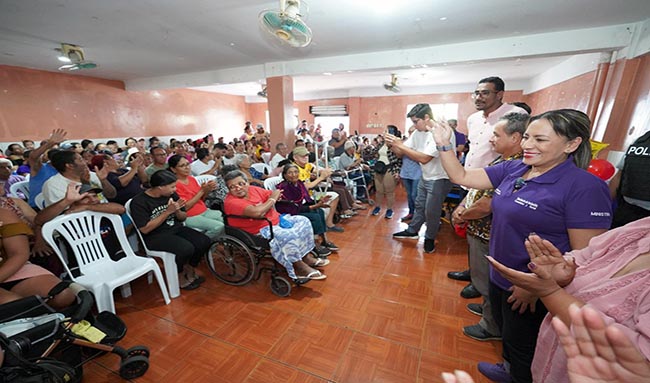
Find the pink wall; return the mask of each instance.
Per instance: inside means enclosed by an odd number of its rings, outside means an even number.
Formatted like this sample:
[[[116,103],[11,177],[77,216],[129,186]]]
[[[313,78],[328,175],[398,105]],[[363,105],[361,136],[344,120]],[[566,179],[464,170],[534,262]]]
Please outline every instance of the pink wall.
[[[448,94],[438,94],[403,96],[371,97],[358,97],[316,100],[294,101],[294,108],[298,109],[300,118],[305,119],[312,124],[315,117],[309,113],[309,106],[336,105],[347,104],[350,121],[349,131],[358,130],[360,134],[380,134],[388,124],[396,125],[400,130],[404,130],[404,122],[406,118],[408,104],[425,103],[435,104],[450,103],[459,103],[458,119],[460,124],[466,123],[466,118],[476,110],[468,93],[450,93]],[[253,123],[265,121],[266,102],[247,104],[247,116]],[[507,91],[503,101],[507,102],[520,101],[524,98],[521,91]],[[367,124],[382,124],[382,128],[367,127]],[[450,119],[457,116],[444,116]]]
[[[156,135],[172,135],[180,137],[212,133],[216,136],[232,137],[239,135],[245,120],[246,106],[243,97],[210,93],[184,89],[144,92],[126,91],[122,82],[0,65],[0,141],[9,142],[25,139],[44,139],[54,127],[67,129],[69,139],[116,137],[146,137]]]
[[[586,112],[588,107],[591,93],[595,78],[595,70],[543,89],[523,96],[523,100],[531,107],[533,115],[542,113],[546,111],[564,108],[576,109],[581,111]]]
[[[434,117],[457,118],[460,125],[466,124],[467,117],[476,111],[469,93],[449,93],[445,94],[438,94],[380,97],[361,98],[359,117],[359,132],[363,134],[377,134],[382,132],[385,128],[386,123],[396,125],[402,132],[405,129],[404,122],[406,118],[407,108],[409,104],[425,103],[434,104],[438,104],[455,103],[459,104],[458,116],[436,116]],[[522,97],[521,91],[507,91],[504,97],[504,102],[520,101]],[[368,128],[366,124],[383,124],[384,128]]]
[[[126,91],[122,82],[0,65],[0,142],[14,142],[23,139],[42,139],[54,128],[66,128],[71,139],[161,135],[181,137],[211,133],[229,139],[241,135],[244,120],[264,123],[267,104],[247,104],[243,97],[181,89],[145,92]],[[612,150],[621,150],[650,127],[650,53],[631,60],[622,59],[611,65],[595,126],[604,141],[610,143]],[[300,115],[312,123],[314,117],[309,114],[309,105],[347,104],[350,112],[350,130],[368,134],[380,133],[383,129],[367,128],[367,124],[394,124],[403,129],[407,104],[424,103],[459,103],[459,123],[464,124],[468,115],[475,111],[469,95],[464,93],[407,96],[351,98],[299,101],[293,102]],[[586,110],[595,74],[590,72],[525,96],[519,91],[506,92],[505,102],[526,101],[533,109],[533,113],[564,107]]]
[[[646,54],[630,60],[625,59],[619,60],[610,67],[606,89],[602,100],[596,127],[604,142],[610,143],[610,150],[623,150],[638,137],[650,129],[650,54]]]
[[[617,129],[612,129],[612,133],[616,133],[616,137],[612,137],[613,144],[620,146],[623,149],[627,148],[634,140],[646,132],[650,130],[650,54],[646,54],[635,59],[639,61],[639,65],[631,87],[629,91],[630,96],[630,100],[625,108],[623,124]],[[608,128],[607,133],[610,133]]]

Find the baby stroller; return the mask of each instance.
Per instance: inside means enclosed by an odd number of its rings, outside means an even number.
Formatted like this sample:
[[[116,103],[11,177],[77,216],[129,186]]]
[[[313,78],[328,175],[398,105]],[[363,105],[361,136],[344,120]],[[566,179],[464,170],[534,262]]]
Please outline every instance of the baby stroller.
[[[143,346],[136,346],[127,350],[114,345],[126,335],[126,326],[122,320],[113,313],[106,311],[94,316],[88,314],[94,303],[92,295],[80,285],[63,281],[51,290],[47,297],[33,296],[0,305],[0,347],[4,352],[4,361],[0,356],[0,382],[61,382],[72,383],[81,381],[83,372],[82,365],[94,358],[107,352],[117,354],[121,359],[119,374],[123,379],[132,379],[142,376],[149,368],[149,349]],[[78,304],[57,312],[46,303],[67,287],[71,287],[77,296]]]

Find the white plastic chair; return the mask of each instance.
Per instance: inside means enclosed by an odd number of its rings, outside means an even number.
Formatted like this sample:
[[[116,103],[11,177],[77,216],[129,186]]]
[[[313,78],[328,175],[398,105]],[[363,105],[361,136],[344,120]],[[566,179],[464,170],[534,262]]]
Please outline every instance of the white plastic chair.
[[[265,152],[261,154],[261,157],[265,164],[269,164],[272,157],[272,153],[270,152]]]
[[[270,177],[264,180],[264,188],[272,191],[276,190],[276,188],[277,184],[278,184],[283,181],[283,180],[282,176],[277,176],[273,177]]]
[[[180,288],[178,276],[177,267],[175,260],[175,254],[170,252],[152,250],[148,249],[140,231],[136,226],[131,214],[130,207],[131,200],[128,200],[125,205],[126,213],[131,221],[145,252],[147,256],[159,258],[163,261],[164,270],[170,297],[173,298],[180,296]]]
[[[97,306],[99,312],[108,311],[115,313],[115,306],[113,298],[113,290],[134,280],[139,277],[153,271],[167,305],[171,302],[162,274],[156,262],[151,259],[137,256],[130,247],[123,226],[121,218],[117,215],[85,211],[76,213],[61,215],[46,223],[42,228],[43,237],[54,250],[61,260],[67,273],[74,282],[84,286],[94,293]],[[125,256],[117,261],[112,260],[105,247],[102,240],[100,224],[102,219],[110,221],[121,248]],[[75,277],[71,272],[55,240],[55,232],[60,234],[70,246],[78,264],[81,275]]]
[[[266,175],[270,174],[272,171],[273,170],[270,165],[268,165],[264,163],[254,163],[250,166],[253,168],[257,171]]]
[[[13,183],[10,187],[10,196],[13,197],[18,197],[18,196],[17,192],[21,192],[25,197],[28,201],[29,197],[29,181],[27,180],[25,181],[21,181]]]
[[[34,199],[34,202],[36,206],[37,207],[41,210],[43,210],[45,207],[45,199],[43,193],[39,193]]]
[[[216,180],[216,176],[208,174],[202,174],[204,175],[199,175],[194,177],[198,183],[200,185],[201,185],[210,181],[212,181]]]

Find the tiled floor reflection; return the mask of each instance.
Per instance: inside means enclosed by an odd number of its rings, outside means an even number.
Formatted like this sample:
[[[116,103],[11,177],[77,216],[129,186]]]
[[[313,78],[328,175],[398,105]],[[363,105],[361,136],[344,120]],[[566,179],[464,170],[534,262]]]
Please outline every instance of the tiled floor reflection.
[[[343,223],[346,232],[328,234],[342,249],[330,257],[332,263],[325,268],[328,280],[314,281],[293,290],[290,298],[278,298],[270,292],[268,276],[243,287],[227,286],[212,278],[204,267],[208,281],[199,289],[185,292],[165,307],[156,285],[147,285],[144,279],[132,284],[133,296],[126,299],[116,296],[118,315],[128,324],[128,334],[119,344],[128,347],[139,343],[151,348],[151,366],[141,382],[292,382],[296,383],[327,382],[354,383],[369,382],[440,382],[440,372],[458,369],[468,370],[480,382],[485,382],[476,370],[476,363],[483,360],[494,362],[499,360],[500,346],[499,342],[478,342],[463,336],[461,327],[476,323],[478,318],[467,311],[465,305],[471,301],[460,298],[459,293],[465,283],[448,280],[447,271],[465,269],[467,262],[465,241],[454,234],[448,224],[441,226],[436,253],[422,254],[422,240],[392,240],[391,234],[406,227],[397,219],[405,214],[404,209],[396,209],[395,219],[387,220],[380,216],[370,216],[367,210]],[[84,382],[121,382],[115,371],[119,368],[118,357],[106,355],[85,365]]]

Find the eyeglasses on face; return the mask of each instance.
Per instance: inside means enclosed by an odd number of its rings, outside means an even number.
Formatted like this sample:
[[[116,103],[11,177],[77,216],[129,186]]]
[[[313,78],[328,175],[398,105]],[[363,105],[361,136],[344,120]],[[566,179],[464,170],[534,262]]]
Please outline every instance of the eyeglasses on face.
[[[234,184],[231,184],[227,186],[229,190],[233,190],[244,187],[248,183],[245,181],[240,181]]]
[[[480,96],[484,97],[488,97],[491,94],[495,93],[495,94],[499,92],[500,91],[482,90],[477,90],[470,94],[472,98],[477,98]]]

